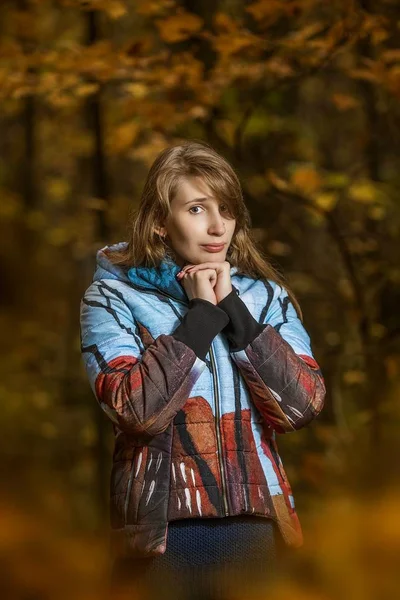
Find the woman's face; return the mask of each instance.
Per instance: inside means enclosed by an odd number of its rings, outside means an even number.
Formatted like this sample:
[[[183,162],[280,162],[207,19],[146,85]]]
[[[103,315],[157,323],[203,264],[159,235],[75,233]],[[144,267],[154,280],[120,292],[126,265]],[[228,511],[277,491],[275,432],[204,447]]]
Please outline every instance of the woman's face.
[[[231,215],[228,204],[211,196],[211,192],[206,182],[199,177],[192,177],[183,180],[177,194],[171,202],[172,215],[168,217],[164,228],[160,228],[160,233],[169,235],[167,241],[176,254],[176,262],[181,268],[187,264],[199,264],[205,262],[222,262],[226,260],[226,255],[235,229],[236,219]],[[221,244],[225,244],[218,252],[210,252],[202,246],[208,244]]]

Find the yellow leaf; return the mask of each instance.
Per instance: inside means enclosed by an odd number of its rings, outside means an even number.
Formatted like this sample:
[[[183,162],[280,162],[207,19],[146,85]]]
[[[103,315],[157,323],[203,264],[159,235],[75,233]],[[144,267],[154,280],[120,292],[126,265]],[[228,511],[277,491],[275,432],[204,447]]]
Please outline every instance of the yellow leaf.
[[[365,374],[362,370],[350,370],[346,371],[343,375],[343,379],[345,383],[352,385],[353,384],[359,384],[364,382],[365,380]]]
[[[30,399],[35,408],[41,409],[45,409],[49,407],[50,403],[51,403],[49,394],[47,392],[40,390],[38,390],[30,394]]]
[[[47,193],[51,198],[55,202],[62,202],[66,197],[70,190],[70,186],[66,178],[54,177],[48,179],[45,184],[45,188]]]
[[[254,40],[249,35],[237,33],[238,34],[222,34],[216,37],[213,43],[216,50],[225,57],[229,56],[238,52],[249,46],[254,46]]]
[[[389,355],[384,361],[385,366],[387,375],[391,379],[395,379],[399,374],[399,361],[397,357],[393,355]]]
[[[347,72],[349,76],[354,78],[357,79],[363,79],[369,81],[373,83],[379,83],[380,81],[376,73],[374,73],[370,70],[367,69],[355,68],[353,69],[349,69]]]
[[[322,183],[321,178],[317,171],[311,166],[303,166],[298,168],[292,173],[291,178],[292,183],[303,192],[308,193],[312,193],[319,189]]]
[[[19,86],[13,90],[10,96],[14,99],[18,99],[22,98],[32,92],[32,91],[31,87],[27,86]]]
[[[251,232],[253,239],[257,242],[261,242],[265,239],[266,235],[266,231],[264,228],[260,227],[253,227],[251,228]]]
[[[203,119],[207,117],[208,113],[207,109],[203,106],[197,105],[189,109],[188,114],[195,119]]]
[[[273,170],[269,169],[267,169],[266,174],[267,179],[270,181],[272,185],[278,189],[283,190],[287,190],[289,187],[289,183],[285,180],[279,177]]]
[[[135,0],[135,11],[139,14],[151,17],[164,14],[166,10],[172,9],[176,9],[176,4],[175,0],[158,0],[154,1],[144,0]]]
[[[234,143],[234,139],[236,128],[236,124],[230,119],[221,119],[216,121],[215,125],[218,132],[225,141],[232,147]]]
[[[93,445],[97,438],[97,432],[93,424],[89,422],[85,424],[83,428],[81,430],[80,435],[83,442],[86,446],[91,446]]]
[[[386,327],[379,323],[372,323],[370,327],[370,332],[373,337],[378,338],[383,338],[387,331]]]
[[[99,87],[99,84],[95,83],[88,83],[77,86],[74,90],[74,94],[79,97],[85,97],[94,93],[98,91]]]
[[[337,280],[337,287],[339,292],[343,298],[350,301],[354,300],[354,290],[349,279],[342,277]]]
[[[140,99],[145,97],[148,95],[149,89],[147,86],[142,83],[136,82],[131,82],[133,83],[128,83],[124,85],[124,89],[135,97]]]
[[[247,5],[244,10],[250,14],[251,14],[255,21],[261,21],[266,24],[271,25],[274,23],[284,15],[292,15],[293,5],[289,2],[282,2],[282,0],[260,0]]]
[[[376,45],[387,39],[389,35],[389,32],[382,28],[377,28],[372,31],[371,35],[372,43]]]
[[[400,61],[400,49],[392,49],[386,51],[381,54],[381,58],[386,62],[395,62]]]
[[[213,19],[213,23],[216,29],[223,32],[230,33],[236,32],[238,29],[238,23],[227,14],[223,12],[217,12]]]
[[[366,204],[370,204],[376,200],[376,190],[374,186],[371,181],[366,180],[364,181],[359,181],[352,184],[349,189],[349,194],[350,198],[357,202]]]
[[[138,134],[140,128],[138,123],[134,121],[130,121],[117,127],[113,128],[107,141],[107,152],[113,154],[121,153],[131,147]]]
[[[47,102],[55,107],[59,108],[72,107],[76,101],[70,95],[59,93],[56,91],[47,97]]]
[[[44,437],[49,439],[53,439],[56,437],[57,433],[57,429],[55,425],[53,423],[49,422],[43,422],[41,425],[41,432]]]
[[[324,179],[324,183],[329,186],[340,188],[342,187],[346,187],[349,183],[349,178],[347,174],[338,172],[331,172],[326,175]]]
[[[268,252],[273,255],[278,256],[287,256],[291,254],[291,247],[287,244],[278,240],[272,240],[267,243]]]
[[[339,110],[344,111],[354,108],[359,107],[359,101],[355,98],[349,95],[336,93],[331,96],[332,100],[335,105]]]
[[[101,198],[95,197],[89,197],[84,200],[84,206],[89,209],[94,210],[106,210],[108,209],[108,205],[107,201]]]
[[[254,195],[261,195],[265,193],[268,189],[270,187],[267,179],[262,175],[254,175],[247,178],[247,186],[250,192]]]
[[[70,241],[71,233],[67,228],[63,227],[56,227],[47,231],[47,240],[51,245],[58,246],[62,246],[66,244],[66,243]]]
[[[339,333],[335,331],[328,331],[325,335],[325,339],[328,345],[333,346],[337,346],[340,342],[340,338],[341,340]]]
[[[202,19],[196,15],[181,10],[179,13],[162,20],[161,19],[156,21],[160,33],[160,37],[166,42],[172,43],[188,39],[192,34],[201,30],[203,23],[203,19]]]
[[[287,37],[283,39],[283,45],[296,48],[297,47],[304,44],[309,38],[318,33],[325,27],[322,23],[313,23],[307,25],[301,29],[290,33]]]
[[[307,219],[310,224],[314,227],[318,227],[324,224],[325,222],[325,216],[319,212],[318,212],[313,208],[309,206],[304,206],[304,210],[307,215]]]
[[[108,16],[115,20],[118,19],[127,14],[127,8],[124,2],[117,0],[106,0],[102,3],[102,7]]]
[[[265,62],[265,67],[268,72],[274,75],[282,77],[288,77],[293,75],[294,71],[287,61],[282,57],[274,56]]]
[[[388,269],[387,275],[390,280],[391,281],[396,284],[399,283],[400,283],[400,268],[391,268],[393,269]]]
[[[368,211],[368,215],[371,219],[376,220],[381,220],[385,218],[386,216],[386,210],[384,206],[380,205],[375,205],[370,207]]]
[[[337,202],[338,198],[337,194],[334,192],[321,192],[314,197],[315,204],[321,208],[326,211],[331,211],[335,206]]]
[[[0,204],[0,217],[8,218],[11,219],[21,213],[23,208],[23,204],[21,198],[17,195],[7,190],[7,196],[2,189],[2,200],[3,200]]]

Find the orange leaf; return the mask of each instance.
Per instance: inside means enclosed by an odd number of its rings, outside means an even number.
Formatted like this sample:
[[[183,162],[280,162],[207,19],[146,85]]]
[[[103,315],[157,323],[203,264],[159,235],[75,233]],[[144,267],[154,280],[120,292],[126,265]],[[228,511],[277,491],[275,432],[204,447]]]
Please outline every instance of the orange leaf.
[[[191,35],[200,31],[203,24],[203,19],[193,14],[181,10],[179,13],[162,20],[160,19],[156,21],[160,33],[160,37],[166,42],[172,43],[188,39]]]
[[[317,171],[311,166],[303,166],[296,169],[292,175],[291,178],[292,183],[302,191],[306,193],[312,193],[319,189],[322,183],[321,178]]]
[[[336,107],[341,111],[345,111],[359,106],[359,101],[355,98],[349,95],[337,93],[334,93],[331,98]]]

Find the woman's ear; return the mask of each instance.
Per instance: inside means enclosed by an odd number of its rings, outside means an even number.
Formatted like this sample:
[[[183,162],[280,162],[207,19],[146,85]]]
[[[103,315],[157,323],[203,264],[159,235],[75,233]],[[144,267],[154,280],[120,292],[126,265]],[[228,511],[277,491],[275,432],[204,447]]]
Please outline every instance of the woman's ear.
[[[154,228],[155,234],[156,232],[159,236],[164,237],[166,236],[166,231],[164,227],[156,226]]]

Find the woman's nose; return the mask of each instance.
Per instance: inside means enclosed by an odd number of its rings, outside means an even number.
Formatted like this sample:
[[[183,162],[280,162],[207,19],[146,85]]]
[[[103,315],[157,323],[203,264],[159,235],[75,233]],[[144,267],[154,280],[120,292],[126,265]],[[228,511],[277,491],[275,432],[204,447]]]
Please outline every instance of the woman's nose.
[[[223,221],[221,219],[220,221],[216,220],[218,221],[213,221],[213,222],[209,227],[209,232],[211,233],[218,234],[222,234],[224,233],[226,229]]]

